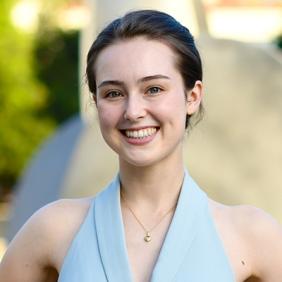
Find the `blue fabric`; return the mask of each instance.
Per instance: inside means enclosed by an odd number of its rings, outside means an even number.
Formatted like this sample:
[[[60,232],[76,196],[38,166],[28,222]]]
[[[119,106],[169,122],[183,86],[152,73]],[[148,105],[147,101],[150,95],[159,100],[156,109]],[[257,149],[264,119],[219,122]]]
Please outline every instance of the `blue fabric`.
[[[189,281],[194,282],[228,282],[235,281],[229,262],[215,228],[209,209],[207,196],[198,186],[186,171],[176,210],[151,277],[151,282]],[[95,197],[87,215],[79,231],[76,235],[66,256],[59,277],[59,282],[102,282],[106,281],[115,282],[132,282],[132,278],[127,253],[120,204],[120,184],[118,175],[109,186]]]

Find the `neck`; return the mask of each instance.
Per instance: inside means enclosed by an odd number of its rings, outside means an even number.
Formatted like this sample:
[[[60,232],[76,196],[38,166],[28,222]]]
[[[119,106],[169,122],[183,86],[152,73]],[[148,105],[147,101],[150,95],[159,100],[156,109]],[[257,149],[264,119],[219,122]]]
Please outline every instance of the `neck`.
[[[149,211],[153,213],[158,213],[173,207],[177,201],[183,180],[184,174],[184,166],[182,160],[175,161],[173,164],[163,161],[159,164],[143,167],[136,167],[120,160],[120,175],[122,192],[128,202],[135,206],[140,208],[140,209]]]

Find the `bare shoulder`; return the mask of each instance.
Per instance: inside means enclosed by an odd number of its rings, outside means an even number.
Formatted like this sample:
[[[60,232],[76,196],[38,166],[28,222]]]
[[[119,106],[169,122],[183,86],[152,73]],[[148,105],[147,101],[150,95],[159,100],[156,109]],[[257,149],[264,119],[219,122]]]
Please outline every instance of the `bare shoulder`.
[[[255,232],[260,231],[258,235],[263,235],[270,232],[281,231],[281,225],[270,215],[263,210],[259,208],[249,205],[242,205],[230,206],[226,205],[210,200],[210,204],[212,211],[215,216],[220,217],[221,220],[228,221],[234,225],[241,231],[247,233],[255,231]]]
[[[282,273],[282,227],[273,217],[261,209],[250,206],[240,206],[234,209],[234,217],[243,235],[249,246],[249,251],[253,264],[253,271],[257,277],[258,277],[263,281],[268,281],[275,282],[281,281]]]
[[[239,206],[232,206],[226,208],[229,210],[228,215],[229,218],[234,224],[239,233],[244,237],[243,239],[247,241],[250,246],[257,247],[252,250],[259,251],[260,255],[263,249],[269,249],[275,247],[278,251],[277,247],[282,248],[282,226],[269,214],[263,210],[254,206],[244,205]],[[279,262],[282,263],[282,261]]]
[[[223,234],[223,236],[235,239],[235,243],[234,243],[236,250],[231,245],[228,238],[225,238],[226,241],[231,254],[235,260],[244,262],[244,267],[240,268],[238,263],[237,267],[240,273],[240,271],[247,268],[247,272],[260,279],[260,281],[273,282],[280,281],[282,274],[282,227],[273,217],[261,209],[249,205],[229,206],[223,205],[213,201],[211,201],[211,209],[219,227]]]
[[[78,230],[88,211],[91,202],[91,198],[85,198],[83,199],[66,199],[53,202],[45,206],[34,213],[17,234],[10,244],[4,257],[0,265],[0,282],[2,282],[1,277],[5,277],[6,281],[12,282],[17,281],[56,281],[57,274],[73,238]]]
[[[92,198],[83,198],[81,199],[64,199],[53,202],[47,205],[34,214],[31,219],[35,225],[44,225],[40,227],[42,227],[45,231],[49,230],[50,231],[45,233],[51,240],[54,239],[57,241],[58,237],[62,236],[64,237],[70,233],[76,232],[80,226],[86,215],[90,206]]]
[[[65,199],[59,200],[48,205],[44,207],[35,214],[35,224],[43,225],[40,232],[43,233],[42,236],[45,236],[45,241],[50,242],[50,246],[47,249],[49,255],[49,259],[50,263],[58,269],[60,269],[62,262],[71,243],[75,235],[79,229],[89,209],[91,202],[92,198],[84,198],[80,199]]]

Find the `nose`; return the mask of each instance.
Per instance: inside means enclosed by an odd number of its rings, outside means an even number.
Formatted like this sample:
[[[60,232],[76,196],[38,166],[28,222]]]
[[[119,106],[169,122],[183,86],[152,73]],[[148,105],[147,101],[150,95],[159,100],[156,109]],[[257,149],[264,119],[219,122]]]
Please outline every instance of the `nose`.
[[[146,111],[144,105],[144,101],[142,101],[142,97],[140,97],[137,95],[129,95],[127,101],[125,105],[124,116],[125,119],[131,121],[137,121],[141,119],[146,116]]]

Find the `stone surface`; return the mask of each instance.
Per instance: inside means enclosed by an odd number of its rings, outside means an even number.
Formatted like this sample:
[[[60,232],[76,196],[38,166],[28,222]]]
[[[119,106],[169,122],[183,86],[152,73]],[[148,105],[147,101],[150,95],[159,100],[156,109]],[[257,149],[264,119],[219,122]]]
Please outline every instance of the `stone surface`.
[[[281,61],[278,56],[273,56],[271,49],[267,50],[258,46],[227,40],[216,40],[206,37],[200,39],[198,43],[204,61],[204,73],[205,95],[204,102],[206,113],[204,120],[191,133],[187,140],[186,160],[198,181],[214,198],[231,204],[246,203],[255,205],[264,209],[271,213],[282,222],[282,210],[281,206],[282,194],[281,170],[282,166],[282,84],[281,80],[282,74]]]
[[[81,133],[82,127],[82,123],[78,117],[69,121],[60,128],[55,135],[49,138],[38,151],[31,160],[26,169],[16,188],[16,194],[9,220],[8,230],[6,235],[9,241],[10,240],[27,219],[38,209],[44,205],[59,198],[61,196],[62,186],[65,178],[65,174],[68,170],[71,160],[72,154],[76,145],[77,140]]]

